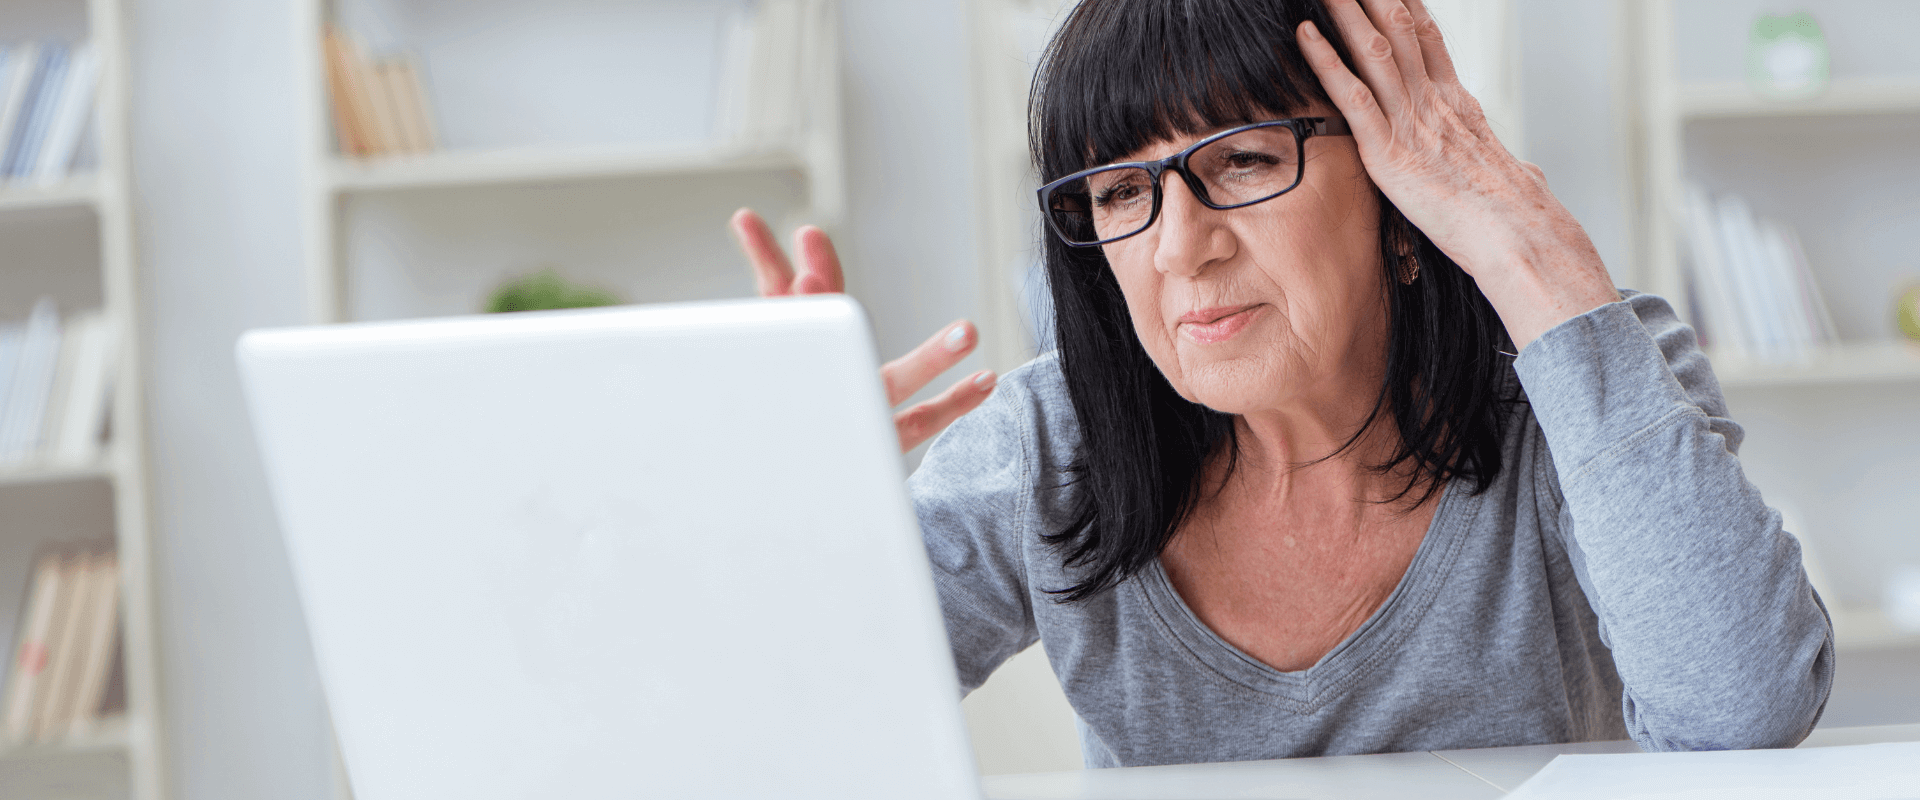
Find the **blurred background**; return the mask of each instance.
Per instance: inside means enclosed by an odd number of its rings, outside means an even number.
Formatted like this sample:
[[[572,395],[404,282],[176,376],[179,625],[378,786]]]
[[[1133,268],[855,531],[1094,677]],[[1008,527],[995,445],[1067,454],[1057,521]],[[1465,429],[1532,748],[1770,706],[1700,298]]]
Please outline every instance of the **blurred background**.
[[[1062,12],[1058,0],[6,0],[0,3],[0,638],[9,648],[0,703],[0,795],[9,798],[339,798],[328,720],[230,357],[236,336],[251,327],[471,313],[530,302],[640,302],[748,296],[753,283],[725,228],[733,209],[752,205],[782,229],[814,223],[831,231],[887,357],[957,317],[978,322],[983,346],[962,368],[1011,369],[1046,347],[1045,294],[1039,282],[1023,108],[1032,64]],[[1802,542],[1841,639],[1840,680],[1823,725],[1920,723],[1920,348],[1920,37],[1920,4],[1899,0],[1610,0],[1429,0],[1505,144],[1536,164],[1592,236],[1620,285],[1668,295],[1703,332],[1736,419],[1748,428],[1742,463]],[[1018,657],[965,703],[983,771],[997,773],[1079,768],[1072,716],[1037,647]]]

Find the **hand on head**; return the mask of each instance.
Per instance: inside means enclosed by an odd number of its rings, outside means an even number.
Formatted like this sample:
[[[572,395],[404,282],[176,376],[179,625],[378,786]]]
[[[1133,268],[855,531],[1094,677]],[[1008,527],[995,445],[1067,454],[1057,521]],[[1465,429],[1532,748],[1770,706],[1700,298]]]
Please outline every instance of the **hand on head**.
[[[752,266],[760,295],[766,297],[844,292],[844,276],[834,248],[826,234],[817,227],[804,226],[795,231],[793,248],[800,260],[796,271],[764,219],[752,210],[743,208],[733,215],[730,226]],[[890,403],[897,406],[968,355],[977,346],[977,330],[965,319],[951,323],[905,355],[884,365],[880,371]],[[992,392],[997,380],[993,371],[980,371],[957,382],[937,397],[895,412],[895,422],[902,453],[913,449],[983,402]]]
[[[1297,41],[1330,98],[1348,122],[1370,177],[1386,197],[1474,280],[1502,317],[1517,348],[1560,322],[1619,298],[1594,246],[1577,221],[1550,192],[1539,168],[1513,157],[1495,136],[1480,105],[1461,85],[1436,22],[1420,0],[1326,0],[1340,31],[1320,31],[1311,21],[1300,24]],[[1358,75],[1346,67],[1328,38],[1339,35],[1350,50]]]

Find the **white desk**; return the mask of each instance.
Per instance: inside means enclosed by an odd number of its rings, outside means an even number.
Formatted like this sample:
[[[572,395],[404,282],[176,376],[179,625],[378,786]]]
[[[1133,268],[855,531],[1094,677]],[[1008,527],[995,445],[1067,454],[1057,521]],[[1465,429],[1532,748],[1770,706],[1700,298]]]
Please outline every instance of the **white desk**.
[[[1335,798],[1356,800],[1421,798],[1425,800],[1495,800],[1518,786],[1561,754],[1639,752],[1630,740],[1571,744],[1298,759],[994,776],[983,779],[987,796],[995,800],[1214,800],[1221,798]],[[1817,747],[1920,740],[1920,724],[1816,730],[1801,747]]]

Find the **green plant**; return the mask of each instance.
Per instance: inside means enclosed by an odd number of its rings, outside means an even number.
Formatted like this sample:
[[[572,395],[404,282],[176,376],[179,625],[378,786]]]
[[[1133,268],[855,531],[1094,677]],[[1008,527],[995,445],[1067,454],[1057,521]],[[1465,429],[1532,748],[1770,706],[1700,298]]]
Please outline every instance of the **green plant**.
[[[1920,341],[1920,282],[1907,287],[1898,297],[1896,311],[1897,325],[1902,334],[1911,340]]]
[[[615,305],[623,302],[617,295],[604,289],[572,283],[561,276],[551,267],[538,272],[509,280],[490,294],[485,311],[491,313],[579,308]]]

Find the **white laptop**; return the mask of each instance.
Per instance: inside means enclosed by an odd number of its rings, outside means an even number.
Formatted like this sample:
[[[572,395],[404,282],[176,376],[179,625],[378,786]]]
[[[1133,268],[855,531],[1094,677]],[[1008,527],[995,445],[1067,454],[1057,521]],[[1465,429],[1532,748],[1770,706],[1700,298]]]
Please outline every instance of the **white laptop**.
[[[357,800],[536,798],[979,798],[978,783],[958,704],[958,687],[862,311],[838,296],[489,316],[249,332],[237,348],[247,393],[342,752]]]

